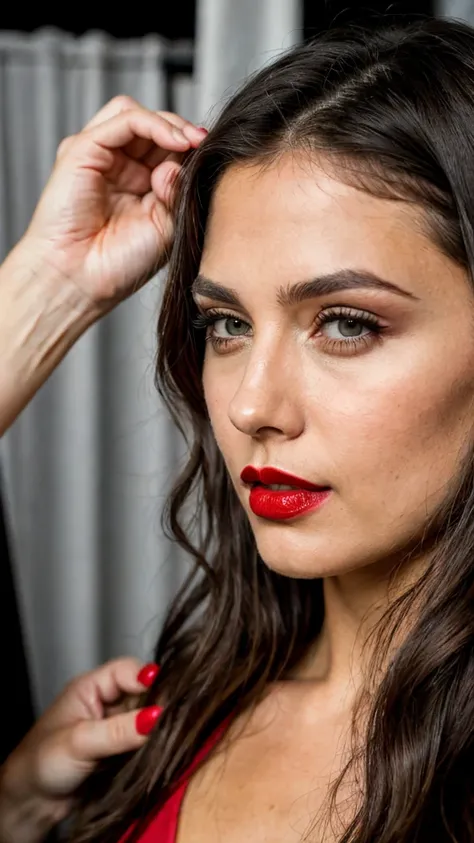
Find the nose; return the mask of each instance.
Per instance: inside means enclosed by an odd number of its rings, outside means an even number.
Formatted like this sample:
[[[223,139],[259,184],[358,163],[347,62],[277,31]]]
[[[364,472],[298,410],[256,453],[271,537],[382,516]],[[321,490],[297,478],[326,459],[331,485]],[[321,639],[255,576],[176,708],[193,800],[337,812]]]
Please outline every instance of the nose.
[[[297,438],[303,431],[304,425],[303,397],[300,389],[296,363],[290,359],[283,350],[270,354],[266,352],[252,353],[248,361],[241,382],[230,403],[228,413],[231,422],[238,430],[252,437],[261,439],[273,433],[289,439]]]

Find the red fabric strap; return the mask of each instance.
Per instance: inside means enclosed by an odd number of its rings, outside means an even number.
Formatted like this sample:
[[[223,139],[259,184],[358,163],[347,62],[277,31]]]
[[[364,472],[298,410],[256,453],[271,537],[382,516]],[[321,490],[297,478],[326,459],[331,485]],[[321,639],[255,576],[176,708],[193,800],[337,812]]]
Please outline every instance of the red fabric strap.
[[[177,788],[163,806],[139,839],[139,843],[176,843],[180,810],[190,778],[196,767],[218,742],[227,728],[232,718],[230,715],[216,729],[198,752],[187,770],[184,774]],[[118,843],[125,843],[134,826],[133,824]]]

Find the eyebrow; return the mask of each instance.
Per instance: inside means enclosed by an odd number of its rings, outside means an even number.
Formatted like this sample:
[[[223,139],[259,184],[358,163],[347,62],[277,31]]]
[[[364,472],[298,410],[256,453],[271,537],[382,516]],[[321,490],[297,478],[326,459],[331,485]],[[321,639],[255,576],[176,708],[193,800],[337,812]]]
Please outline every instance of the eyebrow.
[[[298,304],[306,300],[347,290],[360,289],[382,290],[419,301],[416,295],[373,273],[365,270],[343,269],[335,272],[319,276],[307,281],[303,281],[285,286],[280,286],[277,292],[277,302],[283,306],[290,306]],[[198,295],[212,299],[228,305],[242,306],[237,292],[232,288],[221,285],[199,273],[190,289],[193,297]]]

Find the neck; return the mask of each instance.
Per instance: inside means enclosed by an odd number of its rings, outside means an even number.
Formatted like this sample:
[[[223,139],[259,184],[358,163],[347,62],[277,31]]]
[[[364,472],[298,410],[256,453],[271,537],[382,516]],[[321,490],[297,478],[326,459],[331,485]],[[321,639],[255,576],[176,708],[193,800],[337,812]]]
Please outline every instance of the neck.
[[[290,678],[312,683],[319,691],[323,685],[325,690],[338,696],[346,695],[350,688],[356,693],[364,686],[369,663],[380,640],[376,626],[391,603],[418,578],[425,566],[425,560],[419,558],[404,564],[398,571],[396,579],[391,583],[390,576],[394,568],[394,562],[369,565],[342,575],[323,578],[324,620],[320,634],[308,652],[292,673]],[[394,649],[401,644],[401,632],[391,642],[387,657],[393,654]]]

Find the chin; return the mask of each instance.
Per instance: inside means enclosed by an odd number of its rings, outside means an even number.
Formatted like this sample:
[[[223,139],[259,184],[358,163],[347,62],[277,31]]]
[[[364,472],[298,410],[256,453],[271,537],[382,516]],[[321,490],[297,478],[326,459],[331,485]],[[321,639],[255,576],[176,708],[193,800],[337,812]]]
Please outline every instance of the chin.
[[[267,559],[261,555],[262,560],[269,569],[278,574],[293,579],[317,579],[326,575],[321,572],[307,568],[300,564],[289,565],[287,560],[281,560]]]
[[[347,542],[348,531],[333,524],[321,528],[307,522],[265,522],[252,516],[250,521],[259,555],[266,566],[280,575],[292,578],[310,579],[341,576],[376,564],[386,556],[378,546],[364,542],[362,536],[360,542],[355,541]]]
[[[312,545],[309,549],[296,540],[285,540],[279,537],[276,532],[273,536],[264,537],[256,530],[255,535],[258,553],[266,566],[273,571],[281,575],[293,578],[311,579],[337,575],[344,573],[347,568],[343,563],[335,559],[333,552],[329,552],[329,548],[325,548],[313,538]]]
[[[268,549],[260,549],[257,543],[259,554],[264,564],[277,574],[291,578],[300,579],[316,579],[341,576],[368,567],[375,562],[364,560],[355,560],[348,564],[347,559],[335,558],[333,554],[329,556],[314,550],[312,554],[305,555],[295,550],[289,550],[287,555],[283,555],[280,547],[278,553]]]

